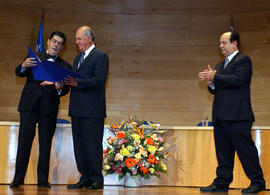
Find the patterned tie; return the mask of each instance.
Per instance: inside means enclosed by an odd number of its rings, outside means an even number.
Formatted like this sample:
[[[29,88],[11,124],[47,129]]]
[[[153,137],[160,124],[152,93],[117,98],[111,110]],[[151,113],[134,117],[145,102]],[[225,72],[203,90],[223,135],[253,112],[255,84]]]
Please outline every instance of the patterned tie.
[[[80,63],[79,63],[77,68],[78,70],[80,66],[84,60],[84,58],[85,52],[82,52],[80,59]]]
[[[226,68],[229,62],[229,58],[227,56],[225,59],[224,66],[224,70]]]

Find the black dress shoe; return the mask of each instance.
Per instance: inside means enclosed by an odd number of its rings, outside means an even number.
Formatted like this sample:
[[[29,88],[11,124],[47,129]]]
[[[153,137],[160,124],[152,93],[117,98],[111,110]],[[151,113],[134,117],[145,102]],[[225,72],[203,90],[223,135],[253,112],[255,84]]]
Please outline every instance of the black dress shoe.
[[[265,185],[251,185],[247,188],[242,190],[242,193],[249,194],[253,193],[257,193],[261,191],[265,190]]]
[[[43,188],[50,189],[51,187],[50,183],[46,182],[38,182],[38,186],[39,188]]]
[[[91,184],[86,186],[86,189],[91,190],[103,189],[104,184],[101,182],[95,182],[91,183]]]
[[[210,186],[206,187],[201,187],[200,190],[202,192],[226,192],[228,191],[228,187],[223,187],[216,184],[211,184]]]
[[[89,185],[89,183],[87,183],[79,181],[78,183],[69,185],[66,187],[69,189],[81,189],[81,188]]]
[[[24,182],[22,181],[13,181],[10,185],[9,187],[12,188],[16,188],[21,187],[19,186],[24,184]]]

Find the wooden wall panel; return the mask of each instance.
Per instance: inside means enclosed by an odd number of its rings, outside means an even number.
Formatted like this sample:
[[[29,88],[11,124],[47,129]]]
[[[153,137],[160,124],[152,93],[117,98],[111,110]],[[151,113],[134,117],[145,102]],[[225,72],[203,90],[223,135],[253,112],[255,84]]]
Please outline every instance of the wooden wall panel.
[[[215,67],[215,63],[219,60],[219,57],[212,54],[215,53],[218,55],[218,52],[216,52],[216,48],[210,47],[192,47],[188,48],[188,50],[184,47],[170,47],[161,49],[156,47],[134,47],[130,48],[124,48],[123,59],[123,72],[127,77],[151,79],[155,79],[160,78],[160,80],[167,79],[174,80],[183,79],[196,79],[198,72],[207,67],[208,63]]]
[[[1,39],[14,39],[15,37],[18,39],[26,39],[31,40],[31,38],[36,38],[35,34],[38,30],[37,26],[39,25],[40,19],[40,18],[36,16],[41,16],[41,9],[33,9],[33,7],[22,6],[18,6],[6,3],[1,2],[0,7],[1,12],[0,13],[0,19],[1,17],[0,24],[1,28],[0,29]]]
[[[64,2],[59,0],[58,1],[52,0],[42,1],[44,0],[27,0],[23,1],[11,0],[7,2],[4,2],[11,5],[15,5],[23,7],[25,6],[39,9],[37,8],[53,9],[58,11],[61,10],[65,10],[69,12],[69,14],[71,10],[77,10],[79,11],[84,10],[90,12],[112,13],[117,13],[121,12],[122,8],[121,0],[105,0],[101,2],[100,1],[92,0],[79,0],[81,1],[65,0]]]
[[[72,38],[74,41],[75,31],[80,25],[89,24],[94,29],[97,39],[97,44],[108,45],[122,45],[133,46],[140,45],[157,46],[166,45],[171,46],[182,45],[186,45],[188,36],[187,29],[187,16],[183,15],[170,15],[166,16],[154,15],[132,15],[114,14],[94,13],[87,11],[74,11],[73,14],[69,14],[64,10],[58,11],[56,14],[54,10],[46,10],[45,14],[46,20],[52,21],[52,23],[47,26],[48,32],[52,31],[57,26],[61,31],[67,32],[67,36]],[[59,25],[59,21],[66,21],[64,22]],[[81,13],[85,16],[82,18]],[[70,29],[74,29],[71,32]]]
[[[25,80],[14,75],[14,68],[25,58],[27,45],[34,47],[37,37],[40,19],[44,10],[44,28],[45,42],[52,30],[59,30],[65,32],[68,39],[67,44],[61,56],[72,64],[74,58],[77,54],[75,43],[75,32],[78,27],[86,24],[92,26],[96,34],[96,42],[99,47],[107,52],[110,58],[110,67],[107,88],[108,116],[106,122],[117,121],[127,118],[128,113],[135,113],[139,119],[150,119],[165,125],[194,125],[207,116],[211,121],[211,109],[213,97],[207,92],[205,83],[199,82],[196,75],[210,63],[213,67],[223,59],[218,48],[220,34],[229,29],[232,15],[235,27],[241,34],[242,44],[241,48],[243,53],[250,55],[253,61],[252,101],[256,119],[255,125],[269,125],[270,102],[268,97],[270,69],[269,64],[270,20],[270,5],[268,0],[257,1],[247,0],[223,0],[219,1],[209,0],[201,2],[193,0],[189,1],[167,0],[140,0],[136,1],[128,0],[107,0],[103,1],[89,0],[74,1],[68,0],[64,3],[58,0],[38,1],[29,0],[21,1],[12,0],[8,1],[2,0],[0,6],[0,89],[1,93],[0,102],[0,120],[19,121],[17,107],[21,91]],[[68,114],[69,94],[61,99],[59,118],[69,119]]]
[[[219,40],[220,32],[224,32],[229,30],[230,22],[230,15],[227,13],[222,13],[204,12],[202,13],[197,13],[191,14],[190,18],[190,45],[196,46],[200,45],[201,46],[207,46],[211,45],[213,47],[218,48],[219,44]]]
[[[124,14],[137,14],[135,15],[151,14],[152,12],[152,0],[139,0],[135,1],[131,0],[124,0],[126,1],[122,1],[122,8],[121,13]]]
[[[253,8],[256,3],[253,3],[253,1],[239,0],[236,1],[232,0],[221,0],[217,2],[212,0],[201,1],[189,1],[169,0],[171,1],[163,0],[155,0],[153,4],[152,3],[153,13],[156,14],[178,14],[182,12],[203,12],[208,11],[206,12],[212,11],[217,13],[226,12],[228,13],[231,12],[233,13],[243,11],[247,11]],[[255,6],[259,9],[264,9],[263,6]],[[263,2],[267,5],[266,1]]]

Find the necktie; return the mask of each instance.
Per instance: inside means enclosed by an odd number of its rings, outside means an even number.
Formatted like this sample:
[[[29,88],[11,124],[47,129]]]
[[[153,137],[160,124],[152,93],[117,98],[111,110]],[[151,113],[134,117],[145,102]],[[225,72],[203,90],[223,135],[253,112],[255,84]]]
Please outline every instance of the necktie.
[[[226,68],[229,62],[229,58],[227,56],[225,59],[224,66],[224,70]]]
[[[85,52],[82,52],[80,60],[80,63],[81,65],[84,60],[84,58]]]
[[[82,52],[80,59],[80,63],[79,63],[77,68],[78,70],[80,66],[84,60],[84,58],[85,52]]]

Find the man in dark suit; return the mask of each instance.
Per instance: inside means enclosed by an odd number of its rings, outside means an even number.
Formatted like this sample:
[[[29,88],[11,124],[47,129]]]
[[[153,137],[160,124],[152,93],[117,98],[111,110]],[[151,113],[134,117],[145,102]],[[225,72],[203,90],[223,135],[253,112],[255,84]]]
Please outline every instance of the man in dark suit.
[[[104,119],[106,116],[106,112],[105,85],[107,77],[109,60],[107,54],[96,47],[94,43],[95,38],[93,30],[87,26],[81,26],[76,33],[76,43],[77,47],[81,52],[76,57],[73,64],[73,70],[83,77],[79,79],[69,77],[65,79],[65,84],[72,86],[71,89],[69,109],[69,114],[72,118],[72,129],[74,149],[75,156],[77,167],[81,175],[79,182],[75,184],[66,186],[70,189],[77,189],[85,187],[89,190],[103,188],[102,161],[102,154],[103,150],[102,143],[104,128]]]
[[[210,65],[208,65],[208,69],[199,73],[199,79],[207,81],[209,90],[214,96],[212,119],[214,124],[214,133],[216,153],[218,164],[216,171],[217,176],[210,186],[199,188],[203,192],[227,192],[230,184],[233,179],[233,172],[235,152],[236,150],[243,168],[246,174],[251,181],[250,186],[242,191],[242,193],[256,193],[265,189],[265,181],[263,177],[263,173],[259,161],[258,152],[253,140],[252,141],[251,129],[254,118],[253,112],[251,107],[250,94],[250,87],[252,72],[252,64],[250,58],[240,53],[239,52],[240,36],[235,32],[226,32],[221,35],[220,40],[220,47],[222,54],[226,57],[224,61],[220,63],[216,66],[216,70],[211,69]]]
[[[69,87],[64,85],[63,83],[55,83],[48,81],[33,80],[32,67],[36,65],[36,61],[32,58],[27,57],[15,70],[16,75],[20,77],[26,77],[26,82],[22,92],[18,108],[20,115],[20,121],[18,145],[14,180],[10,185],[11,188],[16,188],[23,184],[30,156],[32,144],[36,130],[36,125],[38,122],[39,146],[39,155],[37,172],[38,180],[38,187],[43,188],[50,188],[50,185],[48,181],[51,145],[56,126],[56,122],[60,100],[58,99],[69,92]],[[55,30],[47,41],[47,52],[40,52],[36,53],[41,61],[54,61],[60,65],[68,68],[72,68],[70,64],[60,58],[58,55],[66,41],[66,37],[64,33]]]

